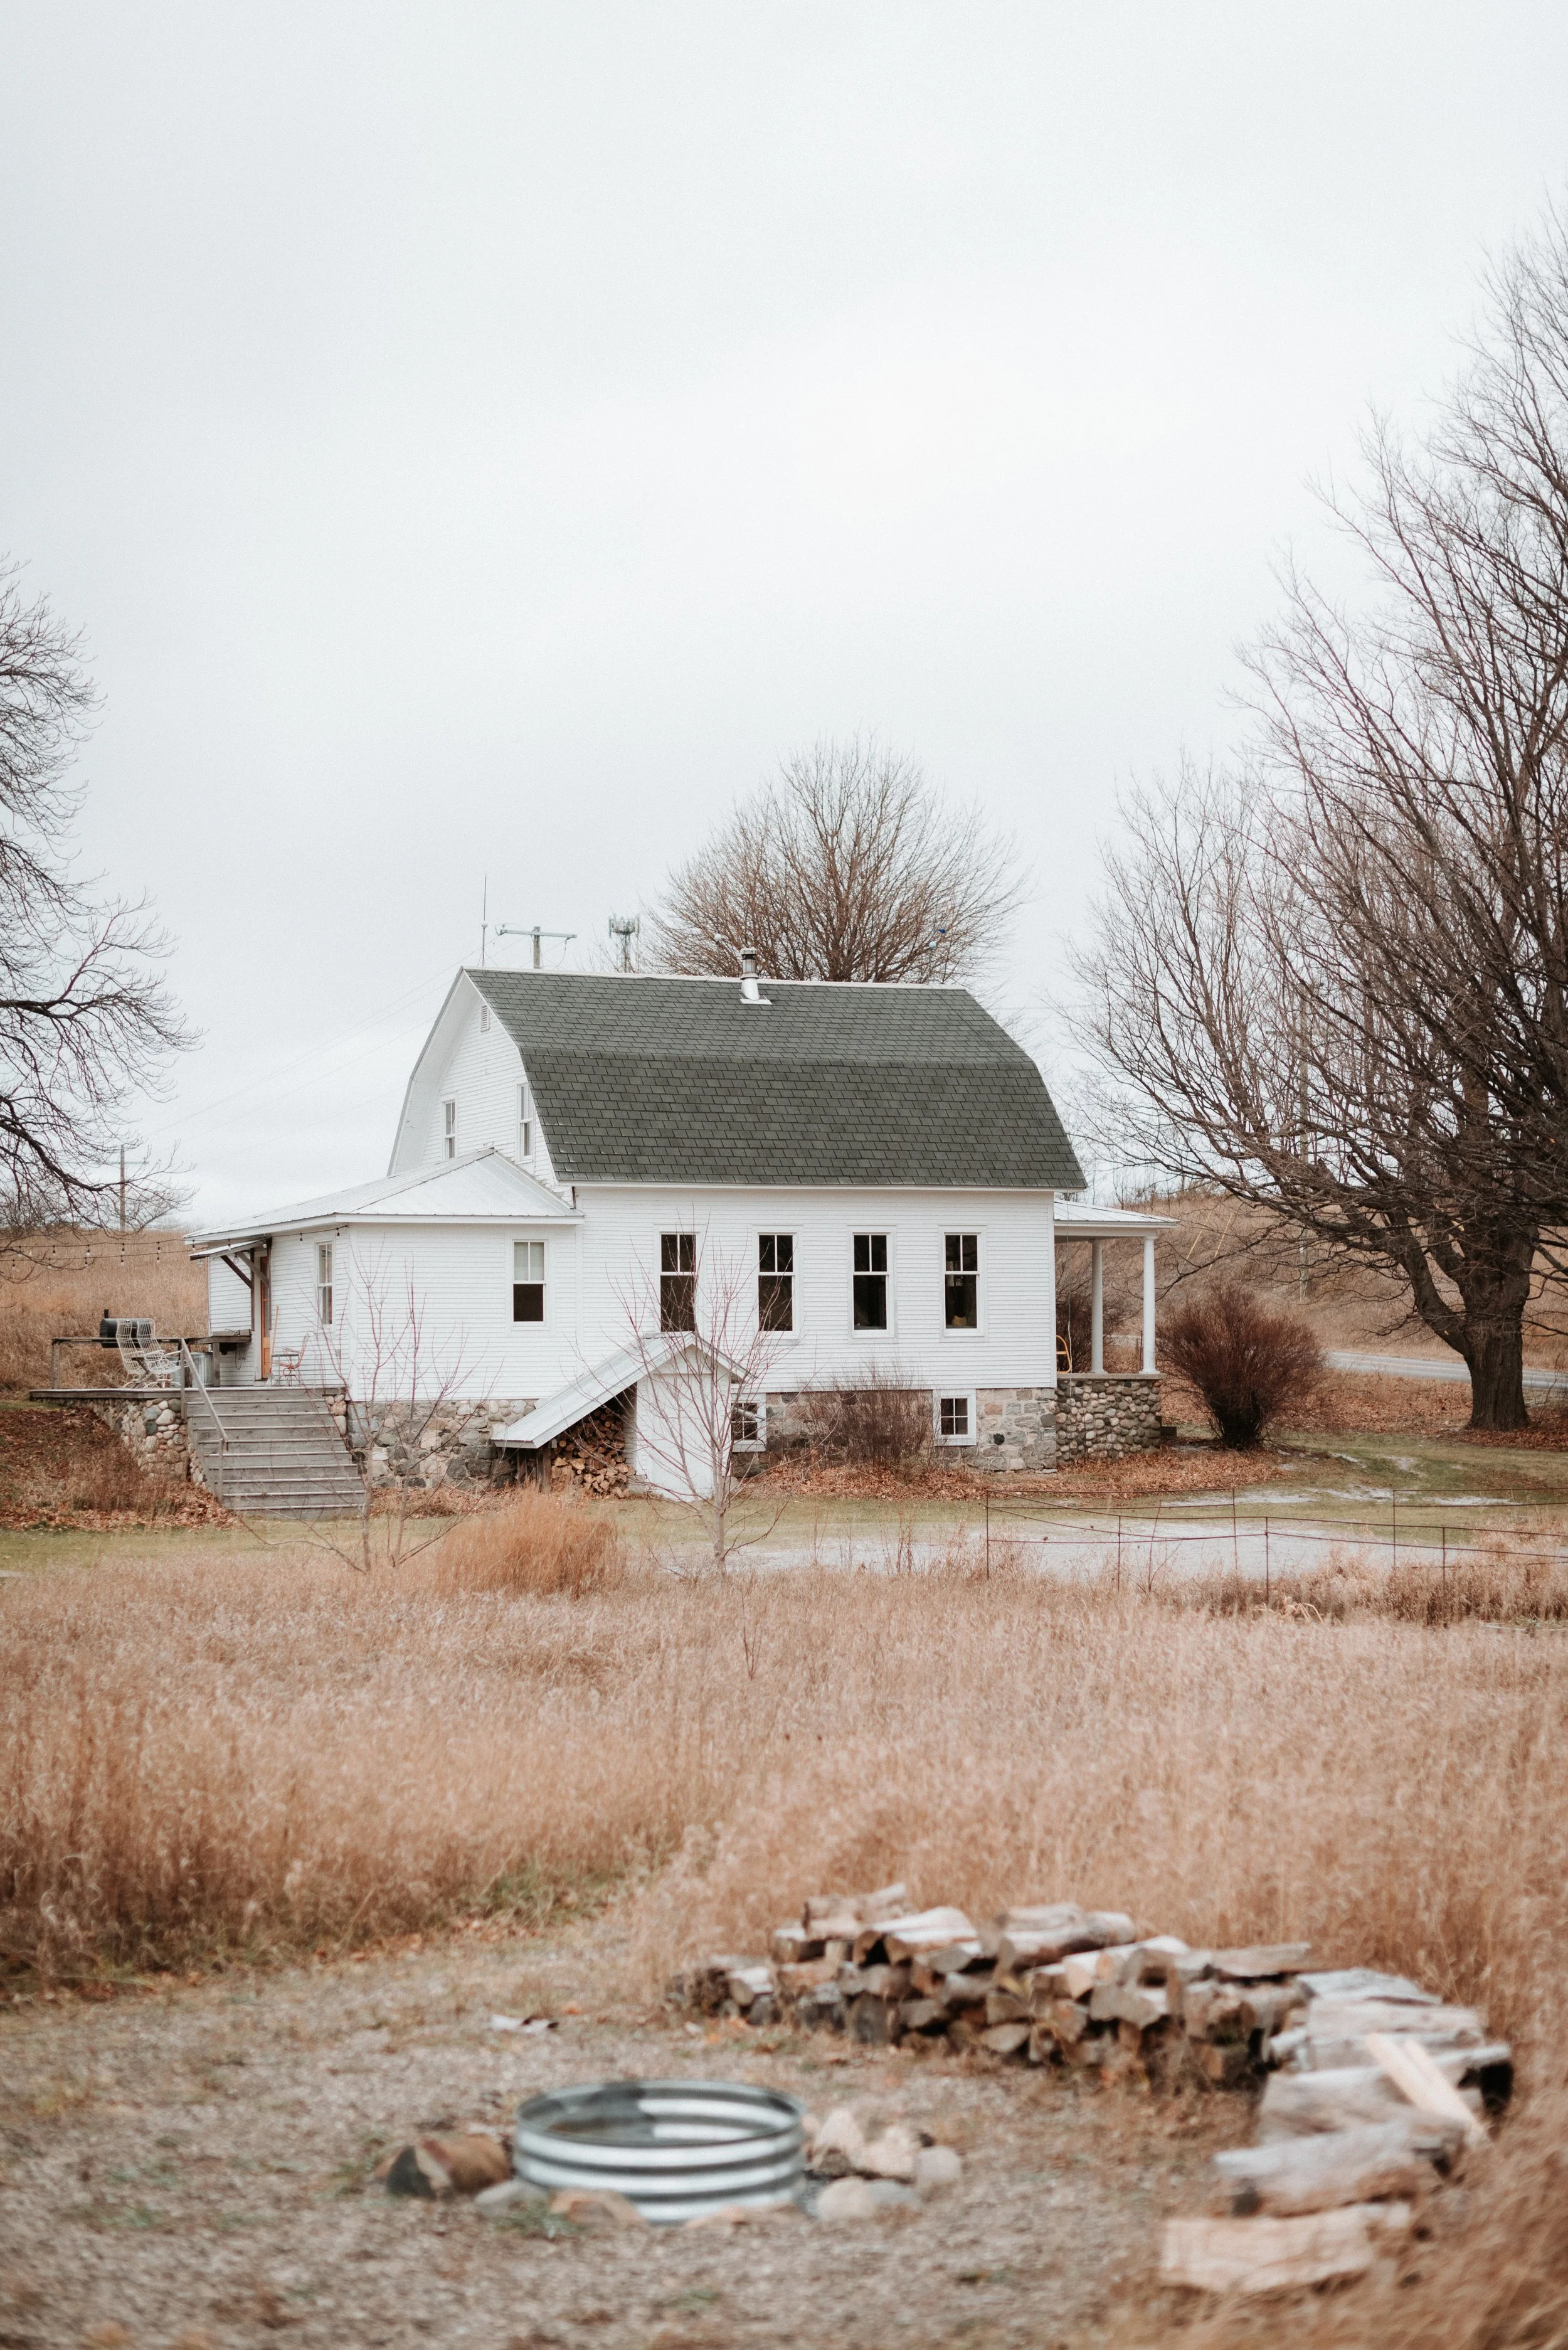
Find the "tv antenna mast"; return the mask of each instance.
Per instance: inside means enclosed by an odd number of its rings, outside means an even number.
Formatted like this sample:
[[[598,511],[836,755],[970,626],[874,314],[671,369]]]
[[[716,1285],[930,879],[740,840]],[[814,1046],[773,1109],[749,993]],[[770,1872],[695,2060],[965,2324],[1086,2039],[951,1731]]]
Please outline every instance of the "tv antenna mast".
[[[508,936],[529,937],[532,941],[532,967],[535,970],[542,970],[542,942],[545,939],[558,940],[567,944],[576,938],[576,933],[548,931],[538,926],[510,926],[500,924],[494,926],[494,935],[498,938]]]
[[[619,971],[629,973],[633,969],[633,941],[640,931],[640,917],[618,918],[612,915],[608,920],[608,933],[618,943]]]

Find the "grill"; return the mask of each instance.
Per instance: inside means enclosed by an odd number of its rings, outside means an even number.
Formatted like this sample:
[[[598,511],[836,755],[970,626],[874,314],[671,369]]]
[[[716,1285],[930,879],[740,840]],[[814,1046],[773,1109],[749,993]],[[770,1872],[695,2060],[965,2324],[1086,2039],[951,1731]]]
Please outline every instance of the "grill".
[[[805,2168],[804,2109],[796,2100],[774,2091],[721,2082],[640,2081],[633,2079],[559,2091],[533,2098],[519,2108],[514,2144],[514,2168],[520,2178],[545,2190],[616,2190],[625,2196],[655,2224],[677,2224],[729,2203],[770,2208],[799,2198]]]

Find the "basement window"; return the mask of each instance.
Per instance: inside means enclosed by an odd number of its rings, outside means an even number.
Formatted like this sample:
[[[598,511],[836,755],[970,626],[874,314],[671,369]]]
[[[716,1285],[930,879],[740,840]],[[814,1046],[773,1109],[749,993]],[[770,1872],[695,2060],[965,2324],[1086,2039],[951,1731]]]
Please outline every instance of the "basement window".
[[[318,1322],[323,1326],[330,1326],[333,1321],[333,1246],[329,1243],[319,1243],[317,1248],[317,1274],[316,1301]]]
[[[945,1238],[944,1318],[947,1330],[978,1330],[978,1266],[979,1235],[974,1233],[948,1233]]]
[[[545,1243],[541,1241],[522,1241],[514,1243],[513,1319],[514,1323],[543,1323],[545,1316]]]
[[[696,1326],[696,1237],[694,1232],[667,1232],[660,1235],[659,1326],[661,1331],[694,1331]]]
[[[971,1445],[974,1441],[975,1414],[973,1398],[967,1394],[939,1396],[937,1399],[937,1438],[939,1442],[950,1445]]]
[[[456,1157],[457,1101],[453,1098],[442,1102],[442,1156],[450,1160]]]
[[[765,1233],[758,1236],[758,1318],[760,1330],[769,1332],[793,1331],[794,1243],[793,1233]]]
[[[885,1233],[856,1233],[853,1239],[853,1278],[852,1283],[853,1326],[856,1330],[884,1331],[888,1330],[888,1239]]]
[[[765,1448],[766,1403],[762,1399],[745,1399],[735,1402],[731,1410],[732,1451],[761,1453]]]

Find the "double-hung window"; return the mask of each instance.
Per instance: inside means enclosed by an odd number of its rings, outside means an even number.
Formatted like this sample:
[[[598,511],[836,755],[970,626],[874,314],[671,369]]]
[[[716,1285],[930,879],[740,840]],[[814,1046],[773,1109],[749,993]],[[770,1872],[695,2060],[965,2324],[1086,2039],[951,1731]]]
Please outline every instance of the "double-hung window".
[[[856,1233],[853,1237],[853,1265],[852,1286],[853,1328],[857,1331],[886,1331],[888,1326],[888,1236],[884,1233]]]
[[[450,1098],[442,1102],[442,1155],[447,1159],[453,1159],[456,1156],[457,1104],[455,1098]]]
[[[518,1241],[514,1245],[513,1318],[514,1323],[543,1323],[545,1318],[545,1243],[542,1241]]]
[[[333,1246],[329,1243],[318,1243],[317,1249],[317,1278],[316,1297],[317,1318],[321,1326],[330,1326],[333,1321]]]
[[[950,1331],[976,1331],[979,1326],[978,1277],[979,1235],[975,1233],[949,1233],[945,1236],[944,1326]]]
[[[696,1326],[696,1236],[694,1232],[667,1232],[660,1235],[659,1305],[659,1326],[662,1331],[693,1331]]]
[[[793,1330],[794,1235],[789,1233],[763,1233],[758,1239],[758,1327],[764,1332],[788,1332]]]
[[[533,1109],[527,1085],[522,1082],[517,1087],[517,1128],[518,1155],[521,1159],[527,1160],[532,1158],[534,1151],[534,1125]]]

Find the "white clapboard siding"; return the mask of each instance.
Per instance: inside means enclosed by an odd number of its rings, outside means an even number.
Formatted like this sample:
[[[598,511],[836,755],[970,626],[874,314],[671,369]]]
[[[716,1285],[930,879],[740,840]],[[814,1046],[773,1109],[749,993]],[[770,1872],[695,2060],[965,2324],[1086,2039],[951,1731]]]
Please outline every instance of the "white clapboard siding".
[[[763,1383],[774,1390],[836,1384],[876,1365],[899,1368],[912,1385],[953,1393],[989,1388],[1054,1384],[1053,1200],[1044,1193],[810,1191],[663,1191],[628,1187],[579,1187],[581,1222],[344,1227],[332,1233],[278,1233],[271,1257],[275,1347],[306,1347],[305,1374],[312,1382],[347,1376],[356,1396],[408,1390],[407,1331],[420,1322],[420,1391],[447,1387],[467,1398],[545,1399],[628,1343],[630,1309],[640,1301],[647,1326],[657,1327],[659,1244],[663,1231],[696,1231],[701,1261],[737,1264],[754,1313],[758,1233],[786,1231],[794,1236],[794,1331],[781,1340]],[[851,1240],[856,1230],[888,1234],[891,1327],[888,1333],[854,1333],[851,1317]],[[981,1235],[981,1329],[950,1334],[943,1326],[944,1239],[957,1230]],[[512,1321],[513,1244],[520,1237],[545,1241],[547,1318],[541,1326]],[[323,1334],[316,1313],[316,1245],[326,1236],[334,1245],[334,1327]],[[403,1361],[373,1370],[372,1301],[380,1305],[384,1357],[403,1333]]]
[[[462,977],[429,1041],[417,1067],[391,1168],[400,1174],[445,1158],[444,1104],[450,1099],[456,1103],[456,1156],[490,1147],[518,1159],[518,1088],[526,1077],[519,1050],[493,1012],[487,1030],[483,1024],[483,1003],[472,982]],[[547,1184],[555,1181],[546,1142],[535,1112],[532,1159],[520,1162]]]

